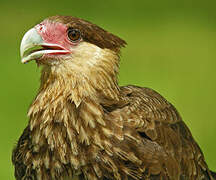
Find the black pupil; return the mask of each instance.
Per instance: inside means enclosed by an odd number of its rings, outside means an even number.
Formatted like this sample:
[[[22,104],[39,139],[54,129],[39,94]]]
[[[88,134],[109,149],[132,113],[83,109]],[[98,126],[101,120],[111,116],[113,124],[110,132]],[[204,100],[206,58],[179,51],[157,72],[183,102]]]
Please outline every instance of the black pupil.
[[[77,32],[76,31],[72,31],[74,32],[71,32],[71,36],[73,37],[76,37],[77,36]]]
[[[74,41],[78,40],[80,37],[80,32],[77,30],[69,30],[68,35],[71,40]]]

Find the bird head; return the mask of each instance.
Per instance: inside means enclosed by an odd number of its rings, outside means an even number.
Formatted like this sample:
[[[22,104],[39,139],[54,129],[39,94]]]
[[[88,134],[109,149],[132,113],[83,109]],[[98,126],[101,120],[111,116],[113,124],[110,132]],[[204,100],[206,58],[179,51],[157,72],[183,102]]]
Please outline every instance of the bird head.
[[[46,19],[28,31],[24,36],[21,43],[21,48],[20,48],[22,63],[26,63],[32,60],[36,60],[37,64],[50,65],[58,65],[64,63],[68,63],[79,66],[83,67],[96,64],[105,56],[113,54],[118,54],[121,47],[125,45],[125,41],[110,33],[101,28],[96,25],[82,19],[69,16],[54,16]]]
[[[60,93],[65,98],[70,99],[78,106],[85,97],[109,99],[114,99],[118,100],[118,95],[119,89],[117,80],[117,76],[119,67],[119,56],[120,48],[126,45],[126,42],[118,37],[108,32],[96,25],[82,19],[69,16],[53,16],[44,20],[28,31],[23,37],[20,48],[22,63],[26,63],[34,59],[38,65],[42,65],[41,84],[38,97],[44,97],[43,102],[48,102],[52,100],[46,100],[46,97],[52,97],[58,99]],[[44,95],[40,95],[41,92]]]

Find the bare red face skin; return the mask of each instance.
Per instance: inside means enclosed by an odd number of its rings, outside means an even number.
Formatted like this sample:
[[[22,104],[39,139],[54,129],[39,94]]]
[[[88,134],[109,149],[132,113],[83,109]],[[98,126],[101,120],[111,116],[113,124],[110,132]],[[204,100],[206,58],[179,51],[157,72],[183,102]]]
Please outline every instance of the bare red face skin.
[[[44,21],[43,22],[35,26],[35,27],[37,31],[40,35],[45,43],[53,44],[57,44],[59,46],[63,49],[69,51],[71,51],[71,47],[72,47],[78,44],[76,43],[74,43],[69,40],[67,34],[67,26],[61,23],[56,22]]]

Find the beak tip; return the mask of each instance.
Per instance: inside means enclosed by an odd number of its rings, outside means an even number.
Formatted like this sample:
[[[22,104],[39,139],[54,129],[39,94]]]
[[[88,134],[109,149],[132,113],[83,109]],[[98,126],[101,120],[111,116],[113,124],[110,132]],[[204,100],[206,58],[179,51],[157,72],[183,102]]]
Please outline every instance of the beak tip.
[[[24,64],[28,63],[25,61],[26,60],[21,59],[21,63]]]
[[[27,56],[28,57],[21,57],[21,63],[23,64],[27,64],[31,59]]]

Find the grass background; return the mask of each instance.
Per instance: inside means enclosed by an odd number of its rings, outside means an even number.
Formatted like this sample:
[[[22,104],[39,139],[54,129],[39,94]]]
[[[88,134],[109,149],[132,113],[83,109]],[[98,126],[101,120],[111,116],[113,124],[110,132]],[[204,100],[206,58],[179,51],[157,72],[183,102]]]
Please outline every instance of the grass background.
[[[215,9],[216,5],[216,1],[186,0],[153,0],[113,0],[105,1],[83,0],[77,1],[73,0],[31,1],[13,1],[1,0],[0,5],[1,28],[0,41],[0,114],[0,180],[13,180],[13,168],[11,162],[11,152],[14,145],[26,125],[28,120],[26,114],[28,107],[36,93],[39,85],[39,79],[40,71],[33,62],[26,65],[20,64],[19,48],[20,42],[22,37],[26,31],[47,16],[59,14],[77,16],[89,20],[118,35],[127,41],[128,45],[122,52],[121,66],[119,80],[121,85],[132,84],[153,88],[159,92],[171,102],[174,104],[191,130],[193,135],[199,144],[205,155],[207,163],[212,170],[216,170],[216,157],[215,159],[216,145],[215,139],[216,137],[216,104],[216,70],[216,13]]]

